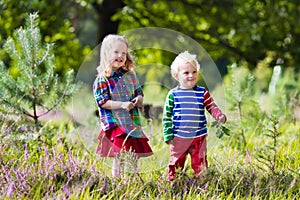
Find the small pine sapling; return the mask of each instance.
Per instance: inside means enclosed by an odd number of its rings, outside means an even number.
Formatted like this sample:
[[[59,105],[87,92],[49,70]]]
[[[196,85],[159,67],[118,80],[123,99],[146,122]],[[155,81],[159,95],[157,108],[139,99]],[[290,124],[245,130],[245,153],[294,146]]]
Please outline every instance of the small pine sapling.
[[[236,127],[238,127],[238,130],[234,131],[232,129],[232,133],[237,132],[235,133],[243,139],[241,141],[244,148],[247,146],[247,142],[245,134],[246,131],[244,126],[246,119],[245,120],[245,115],[243,109],[243,105],[248,101],[249,103],[249,101],[253,87],[254,77],[252,74],[247,71],[243,71],[243,68],[238,68],[236,64],[232,64],[234,65],[229,66],[229,73],[231,76],[231,82],[226,86],[227,90],[226,98],[228,103],[229,103],[230,107],[231,108],[228,109],[237,111],[237,114]]]
[[[53,44],[46,43],[42,44],[41,34],[38,25],[38,13],[28,14],[26,20],[26,24],[24,28],[20,28],[15,31],[13,37],[9,37],[4,44],[4,48],[9,55],[11,60],[11,66],[18,69],[17,75],[12,75],[6,68],[2,60],[0,63],[0,73],[1,77],[0,82],[0,108],[1,116],[9,116],[12,120],[21,118],[23,127],[27,124],[27,128],[33,129],[33,132],[38,132],[42,126],[40,119],[40,117],[45,115],[67,101],[73,93],[75,88],[74,81],[74,74],[73,70],[68,71],[62,78],[55,73],[55,57],[53,53]]]
[[[278,157],[278,148],[279,144],[278,139],[279,137],[282,133],[278,131],[279,122],[278,118],[274,115],[272,115],[268,120],[269,124],[265,126],[266,134],[265,132],[264,136],[271,139],[271,142],[267,144],[263,147],[257,150],[256,159],[257,161],[267,167],[272,173],[276,173],[277,169]]]

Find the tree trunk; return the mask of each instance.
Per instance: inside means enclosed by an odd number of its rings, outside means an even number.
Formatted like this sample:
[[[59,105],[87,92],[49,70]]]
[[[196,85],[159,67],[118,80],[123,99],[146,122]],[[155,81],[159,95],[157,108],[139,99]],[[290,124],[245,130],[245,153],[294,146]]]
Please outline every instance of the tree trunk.
[[[96,2],[98,1],[93,2],[92,5],[94,9],[95,9],[98,16],[98,38],[97,40],[99,44],[107,34],[116,34],[118,30],[119,20],[115,21],[112,21],[112,16],[125,6],[125,5],[122,0],[105,0],[100,4]]]

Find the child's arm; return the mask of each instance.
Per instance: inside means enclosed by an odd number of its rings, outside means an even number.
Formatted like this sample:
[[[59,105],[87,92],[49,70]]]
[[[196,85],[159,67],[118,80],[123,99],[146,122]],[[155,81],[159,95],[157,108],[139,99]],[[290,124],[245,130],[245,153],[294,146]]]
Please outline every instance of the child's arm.
[[[172,112],[174,104],[174,98],[173,94],[169,92],[166,99],[164,106],[163,118],[162,120],[163,128],[164,140],[168,145],[170,142],[174,137],[172,129],[173,128],[172,117],[173,119]]]
[[[130,101],[124,102],[118,101],[114,101],[110,99],[109,91],[106,79],[104,78],[99,78],[95,80],[93,87],[94,97],[96,101],[97,106],[100,108],[113,110],[114,109],[124,109],[128,111],[134,108],[135,107],[134,103]]]
[[[209,92],[206,89],[204,92],[204,105],[209,113],[213,116],[213,118],[219,122],[224,123],[227,121],[226,115],[222,113],[222,112],[215,103]]]
[[[102,108],[111,110],[118,109],[123,109],[128,111],[132,110],[135,106],[135,104],[134,103],[130,101],[124,102],[118,101],[108,100],[103,104],[101,106]]]

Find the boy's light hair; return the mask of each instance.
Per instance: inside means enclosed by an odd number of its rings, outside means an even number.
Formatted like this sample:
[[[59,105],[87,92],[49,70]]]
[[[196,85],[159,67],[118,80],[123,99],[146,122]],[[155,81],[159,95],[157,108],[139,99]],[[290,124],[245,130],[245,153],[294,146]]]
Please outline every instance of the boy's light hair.
[[[100,64],[97,68],[98,74],[98,76],[105,77],[110,77],[112,71],[112,67],[110,61],[111,51],[112,47],[116,41],[121,41],[125,43],[128,49],[129,47],[128,43],[125,37],[121,35],[109,34],[103,40],[101,45],[100,54]],[[129,48],[128,51],[126,55],[126,60],[124,68],[123,66],[122,68],[128,71],[133,70],[134,66],[134,63],[132,58],[130,54],[129,53]]]
[[[191,54],[187,51],[183,51],[185,52],[182,52],[178,55],[177,56],[174,60],[171,65],[171,72],[172,76],[176,79],[176,75],[178,74],[179,68],[179,67],[188,62],[189,63],[190,63],[197,69],[197,73],[200,69],[200,65],[197,60],[195,54]]]

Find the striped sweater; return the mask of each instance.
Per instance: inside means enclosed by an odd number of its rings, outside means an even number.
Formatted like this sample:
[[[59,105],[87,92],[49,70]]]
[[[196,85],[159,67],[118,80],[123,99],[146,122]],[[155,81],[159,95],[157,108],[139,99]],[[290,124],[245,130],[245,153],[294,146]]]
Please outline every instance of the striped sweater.
[[[166,98],[164,109],[163,117],[162,121],[163,125],[164,141],[172,140],[174,136],[182,138],[193,138],[200,137],[207,134],[207,130],[206,125],[207,123],[205,115],[205,108],[217,121],[222,114],[222,113],[215,103],[209,92],[203,87],[196,86],[192,89],[182,89],[178,87],[174,88],[170,90]]]

